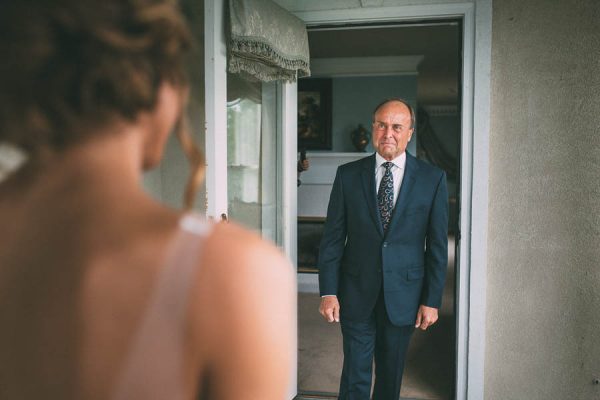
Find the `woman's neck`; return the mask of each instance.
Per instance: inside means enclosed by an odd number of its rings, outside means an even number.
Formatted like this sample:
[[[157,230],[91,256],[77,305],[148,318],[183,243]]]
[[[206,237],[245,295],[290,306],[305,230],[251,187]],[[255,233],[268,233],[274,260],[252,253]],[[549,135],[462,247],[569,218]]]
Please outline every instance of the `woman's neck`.
[[[81,201],[107,201],[111,199],[144,195],[140,185],[142,170],[142,133],[134,128],[126,128],[105,133],[99,132],[90,139],[73,145],[61,151],[44,151],[31,158],[16,172],[0,185],[0,194],[6,196],[24,199],[30,196],[76,196]]]

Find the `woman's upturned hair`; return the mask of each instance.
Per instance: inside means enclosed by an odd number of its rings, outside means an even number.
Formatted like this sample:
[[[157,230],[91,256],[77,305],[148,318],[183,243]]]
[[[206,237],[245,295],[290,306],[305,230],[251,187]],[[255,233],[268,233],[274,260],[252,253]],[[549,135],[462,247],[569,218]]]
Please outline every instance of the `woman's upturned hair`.
[[[152,110],[156,104],[159,87],[164,81],[180,87],[186,84],[184,57],[190,45],[190,37],[184,19],[173,0],[0,0],[0,113],[0,142],[12,143],[31,155],[44,146],[59,150],[84,139],[104,125],[117,119],[132,120],[142,111]]]

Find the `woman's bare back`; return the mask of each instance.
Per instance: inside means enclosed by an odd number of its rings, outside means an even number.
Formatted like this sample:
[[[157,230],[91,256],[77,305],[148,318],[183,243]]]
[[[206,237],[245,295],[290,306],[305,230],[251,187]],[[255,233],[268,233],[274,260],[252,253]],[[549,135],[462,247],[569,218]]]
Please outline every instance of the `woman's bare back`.
[[[70,177],[63,181],[49,173],[44,182],[36,182],[27,190],[10,193],[10,188],[3,187],[4,196],[0,196],[0,274],[0,324],[3,328],[0,333],[0,365],[2,369],[0,387],[2,398],[110,398],[153,294],[166,263],[169,249],[178,234],[178,215],[127,193],[122,193],[123,205],[117,202],[118,192],[105,194],[103,190],[93,190],[89,184]],[[60,194],[69,191],[72,196]]]
[[[293,274],[282,255],[255,235],[230,224],[216,224],[209,235],[194,235],[181,242],[181,215],[155,203],[142,193],[110,180],[111,170],[97,174],[76,168],[56,169],[56,174],[47,172],[29,187],[11,188],[11,183],[0,184],[0,294],[0,387],[0,398],[39,399],[124,399],[136,386],[148,390],[159,398],[194,398],[198,390],[209,391],[215,398],[280,399],[285,391],[294,351]],[[175,271],[166,274],[179,277],[190,260],[194,269],[188,273],[191,284],[159,301],[158,330],[144,322],[149,310],[154,315],[156,295],[166,268],[175,263]],[[182,287],[181,278],[179,283],[167,283],[166,287]],[[173,298],[184,302],[173,308]],[[179,309],[180,317],[171,316]],[[142,341],[142,350],[135,348]]]

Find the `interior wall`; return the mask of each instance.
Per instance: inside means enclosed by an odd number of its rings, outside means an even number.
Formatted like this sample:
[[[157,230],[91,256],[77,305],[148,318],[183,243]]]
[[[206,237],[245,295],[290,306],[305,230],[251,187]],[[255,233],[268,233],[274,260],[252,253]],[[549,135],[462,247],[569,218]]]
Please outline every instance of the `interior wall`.
[[[187,61],[187,66],[190,83],[190,94],[187,113],[189,120],[191,133],[198,145],[203,149],[205,140],[204,81],[204,1],[184,0],[181,4],[182,10],[188,21],[193,38],[193,47]],[[183,203],[183,196],[186,183],[189,173],[189,166],[177,139],[172,134],[167,143],[161,164],[153,170],[145,173],[143,177],[143,184],[146,191],[157,200],[175,208],[181,208]],[[200,187],[196,196],[195,211],[203,214],[205,210],[205,202],[206,196],[204,187]]]
[[[439,138],[442,148],[450,154],[458,158],[460,154],[460,116],[456,113],[451,115],[429,115],[429,121],[432,128],[435,132],[437,138]]]
[[[360,124],[371,134],[372,111],[383,99],[401,96],[416,108],[417,82],[416,74],[399,76],[346,77],[332,78],[332,152],[356,152],[357,150],[352,143],[351,134]],[[365,152],[373,152],[374,150],[370,142]],[[411,144],[414,148],[416,140],[411,140]]]
[[[600,385],[593,385],[593,379],[600,376],[600,312],[600,139],[600,28],[600,3],[596,0],[570,0],[549,2],[545,0],[505,0],[493,2],[490,162],[489,222],[485,378],[485,398],[490,399],[600,399]]]
[[[439,115],[433,114],[429,114],[429,122],[431,127],[440,143],[441,147],[449,154],[460,162],[460,142],[461,134],[460,130],[461,126],[460,117],[458,113],[451,113]],[[456,177],[449,176],[447,179],[448,196],[451,201],[456,201],[459,187]],[[458,209],[450,202],[449,213],[449,228],[452,232],[457,225],[458,215]]]

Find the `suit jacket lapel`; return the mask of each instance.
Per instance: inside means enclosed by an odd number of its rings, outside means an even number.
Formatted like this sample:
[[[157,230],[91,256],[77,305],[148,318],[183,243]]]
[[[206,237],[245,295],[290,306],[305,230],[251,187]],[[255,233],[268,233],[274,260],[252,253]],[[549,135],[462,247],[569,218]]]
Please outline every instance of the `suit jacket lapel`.
[[[416,181],[417,171],[419,167],[416,159],[407,152],[406,155],[406,161],[404,174],[401,185],[399,194],[388,230],[388,232],[392,231],[400,217],[406,207],[407,201],[410,197],[410,193]]]
[[[367,204],[367,207],[372,218],[381,236],[383,236],[383,231],[376,199],[376,194],[377,190],[375,187],[375,155],[373,155],[364,159],[363,165],[363,169],[361,173],[361,178],[363,189]]]

